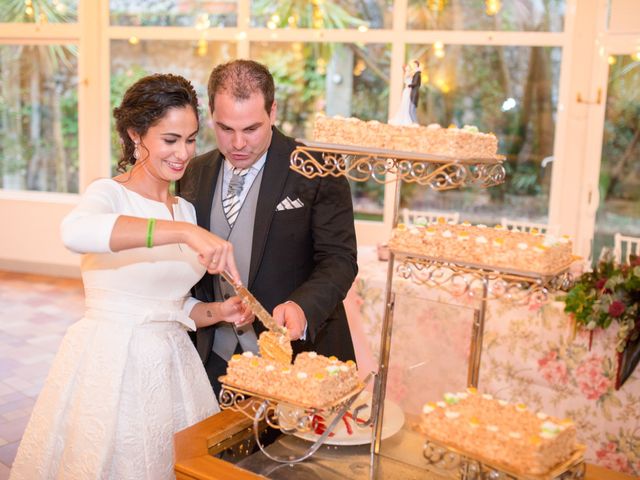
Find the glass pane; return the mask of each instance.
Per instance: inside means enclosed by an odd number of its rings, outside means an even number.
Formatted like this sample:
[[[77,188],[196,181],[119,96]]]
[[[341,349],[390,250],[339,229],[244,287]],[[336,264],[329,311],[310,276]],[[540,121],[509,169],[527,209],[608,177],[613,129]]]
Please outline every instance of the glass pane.
[[[73,23],[77,21],[78,0],[6,0],[1,4],[0,13],[0,22],[11,23]]]
[[[110,0],[109,4],[110,10],[110,25],[129,26],[168,26],[195,27],[203,30],[212,27],[237,26],[237,0],[221,0],[213,2],[186,0]]]
[[[392,28],[392,16],[393,0],[373,0],[365,2],[357,0],[325,1],[301,2],[262,0],[251,0],[251,25],[256,27],[281,28],[353,29],[360,28],[365,31],[369,28]]]
[[[251,58],[268,66],[275,79],[278,108],[277,124],[286,134],[300,138],[311,138],[314,117],[317,112],[346,117],[352,116],[369,120],[387,121],[390,46],[386,44],[339,44],[267,43],[251,43]],[[384,186],[368,182],[351,184],[357,219],[382,220]]]
[[[409,0],[407,21],[408,29],[446,30],[522,31],[562,32],[564,28],[565,6],[566,0],[551,0],[543,2],[535,2],[528,0]]]
[[[13,190],[29,190],[59,192],[78,192],[78,90],[77,47],[67,45],[0,45],[0,133],[0,187]]]
[[[418,123],[424,125],[438,123],[443,126],[454,124],[458,126],[475,125],[481,131],[495,133],[499,141],[499,153],[506,155],[507,180],[503,185],[482,190],[467,189],[444,192],[433,192],[415,184],[404,184],[401,191],[401,206],[416,210],[443,212],[460,212],[460,220],[491,225],[499,223],[502,216],[510,219],[542,223],[547,223],[549,195],[552,166],[561,53],[560,48],[523,47],[443,46],[444,57],[437,57],[432,45],[414,45],[408,47],[409,59],[418,59],[423,67],[418,113]]]
[[[594,261],[598,260],[603,247],[612,249],[614,245],[613,237],[616,231],[628,236],[640,237],[640,127],[638,123],[640,112],[640,56],[622,55],[611,57],[608,84],[608,89],[599,184],[600,202],[596,220],[596,228],[592,253]]]
[[[215,65],[228,61],[237,56],[235,43],[174,41],[136,41],[114,40],[111,44],[111,109],[119,105],[126,90],[130,85],[143,76],[154,73],[170,73],[182,75],[192,82],[198,94],[201,126],[197,141],[197,151],[202,153],[215,147],[215,139],[209,120],[207,85],[209,74]],[[119,139],[111,116],[112,147],[111,152],[111,164],[114,174],[121,151]]]

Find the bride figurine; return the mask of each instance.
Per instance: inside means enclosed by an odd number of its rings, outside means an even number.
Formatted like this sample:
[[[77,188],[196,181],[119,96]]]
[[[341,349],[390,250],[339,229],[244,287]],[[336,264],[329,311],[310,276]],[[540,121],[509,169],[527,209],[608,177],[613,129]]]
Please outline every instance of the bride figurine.
[[[389,123],[396,125],[407,125],[417,123],[417,117],[416,113],[419,96],[419,90],[421,83],[421,69],[419,61],[415,60],[408,65],[403,65],[403,82],[404,86],[399,109]]]

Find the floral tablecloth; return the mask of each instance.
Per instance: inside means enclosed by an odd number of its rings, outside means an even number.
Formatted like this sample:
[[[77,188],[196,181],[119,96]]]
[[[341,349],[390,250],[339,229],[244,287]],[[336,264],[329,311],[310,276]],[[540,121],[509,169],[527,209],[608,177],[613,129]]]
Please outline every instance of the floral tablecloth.
[[[636,371],[618,391],[614,389],[616,365],[614,328],[596,332],[591,339],[588,334],[575,334],[571,320],[563,311],[563,303],[555,300],[541,305],[534,300],[523,306],[514,306],[499,300],[491,300],[487,304],[478,389],[509,401],[526,403],[530,409],[576,421],[579,442],[587,444],[586,458],[588,462],[628,474],[640,475],[640,371]],[[458,391],[466,387],[472,327],[478,300],[470,296],[456,297],[445,291],[426,287],[395,277],[394,288],[396,294],[387,395],[409,412],[418,414],[424,402],[440,398],[445,391]],[[388,262],[379,262],[374,248],[366,247],[359,250],[359,274],[345,301],[359,368],[364,373],[377,369]]]

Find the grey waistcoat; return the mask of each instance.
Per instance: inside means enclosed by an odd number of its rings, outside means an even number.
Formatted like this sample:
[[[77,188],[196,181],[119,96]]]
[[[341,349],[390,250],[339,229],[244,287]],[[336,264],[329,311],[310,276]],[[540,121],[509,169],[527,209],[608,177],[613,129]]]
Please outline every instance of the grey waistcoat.
[[[234,248],[234,256],[243,284],[247,286],[251,257],[253,230],[256,208],[263,170],[262,168],[250,186],[244,186],[250,189],[245,198],[232,229],[230,228],[222,207],[223,184],[224,166],[221,167],[212,203],[210,227],[211,232],[231,242]],[[234,352],[239,342],[243,351],[258,352],[257,337],[251,324],[237,329],[232,324],[225,322],[220,322],[216,327],[212,350],[221,357],[228,361]],[[214,297],[216,301],[222,301],[229,296],[235,295],[234,289],[220,276],[214,276]]]

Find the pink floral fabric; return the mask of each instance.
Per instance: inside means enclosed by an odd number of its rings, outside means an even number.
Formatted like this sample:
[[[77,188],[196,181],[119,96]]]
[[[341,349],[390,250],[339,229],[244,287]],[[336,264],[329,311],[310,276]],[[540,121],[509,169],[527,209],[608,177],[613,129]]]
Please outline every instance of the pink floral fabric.
[[[529,408],[562,418],[571,418],[577,424],[579,441],[587,445],[586,460],[591,463],[630,475],[640,476],[640,371],[636,371],[618,391],[614,389],[616,366],[616,326],[593,334],[574,332],[573,321],[563,312],[564,304],[553,299],[545,304],[539,296],[532,296],[525,305],[515,306],[500,300],[489,300],[486,311],[480,366],[479,389],[510,401],[526,403]],[[424,402],[440,398],[444,392],[461,390],[466,387],[475,308],[480,305],[476,296],[454,296],[443,290],[420,286],[396,276],[394,280],[395,302],[387,396],[401,405],[406,412],[418,414]],[[351,330],[360,332],[354,339],[358,363],[375,370],[379,353],[388,262],[379,262],[373,248],[359,250],[359,275],[346,301]]]

